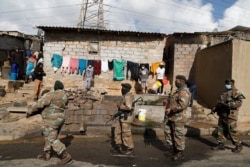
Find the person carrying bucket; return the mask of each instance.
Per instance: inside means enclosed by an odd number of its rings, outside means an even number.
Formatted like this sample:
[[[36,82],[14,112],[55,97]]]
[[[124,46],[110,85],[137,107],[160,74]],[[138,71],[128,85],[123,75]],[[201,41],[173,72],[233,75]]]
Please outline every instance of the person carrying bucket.
[[[162,94],[163,92],[163,86],[164,88],[163,80],[165,76],[165,63],[163,62],[162,61],[156,71],[156,82],[157,86],[159,86],[157,90],[158,95],[159,94]]]

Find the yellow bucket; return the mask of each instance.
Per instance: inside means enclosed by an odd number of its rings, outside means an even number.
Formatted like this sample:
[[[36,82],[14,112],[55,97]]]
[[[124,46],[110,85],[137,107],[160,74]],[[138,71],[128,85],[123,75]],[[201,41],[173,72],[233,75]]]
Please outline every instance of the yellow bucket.
[[[156,81],[152,87],[153,90],[156,90],[163,85],[161,83],[160,81]]]
[[[146,119],[146,109],[140,109],[139,112],[138,120],[141,121],[145,121]]]

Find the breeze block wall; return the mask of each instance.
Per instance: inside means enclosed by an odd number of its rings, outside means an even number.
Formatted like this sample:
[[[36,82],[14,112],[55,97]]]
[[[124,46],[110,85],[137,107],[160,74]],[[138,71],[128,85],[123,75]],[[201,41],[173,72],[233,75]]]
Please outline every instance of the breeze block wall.
[[[65,56],[70,56],[73,58],[78,58],[96,60],[110,60],[115,59],[120,60],[131,61],[137,63],[152,63],[162,61],[164,47],[165,45],[165,36],[158,33],[150,34],[152,33],[118,32],[109,31],[101,32],[95,30],[84,32],[80,31],[80,32],[75,29],[62,29],[64,30],[59,29],[45,30],[45,42],[43,50],[44,50],[45,70],[47,74],[44,80],[44,85],[51,85],[52,86],[55,80],[62,80],[66,87],[83,87],[84,84],[81,75],[73,74],[61,74],[60,69],[54,73],[51,62],[52,55],[55,53]],[[128,82],[134,85],[135,83],[129,79],[121,81],[113,81],[113,70],[107,72],[103,72],[99,75],[96,75],[94,81],[94,89],[107,92],[111,94],[117,92],[120,88],[121,82]],[[94,43],[97,48],[97,53],[90,53],[90,45]],[[153,75],[149,79],[149,88],[155,81],[155,76]]]

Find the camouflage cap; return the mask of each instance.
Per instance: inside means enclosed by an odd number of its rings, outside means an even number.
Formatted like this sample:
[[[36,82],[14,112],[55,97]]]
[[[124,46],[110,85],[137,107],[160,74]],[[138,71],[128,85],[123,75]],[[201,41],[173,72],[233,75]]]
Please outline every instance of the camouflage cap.
[[[131,89],[132,86],[128,83],[122,83],[121,86],[128,89]]]
[[[225,82],[225,84],[228,84],[236,82],[232,79],[226,79]]]
[[[58,80],[56,82],[55,80],[54,89],[55,90],[62,89],[63,91],[64,87],[64,86],[62,82]]]
[[[177,74],[176,79],[180,79],[181,80],[186,81],[186,77],[182,75],[178,75]]]

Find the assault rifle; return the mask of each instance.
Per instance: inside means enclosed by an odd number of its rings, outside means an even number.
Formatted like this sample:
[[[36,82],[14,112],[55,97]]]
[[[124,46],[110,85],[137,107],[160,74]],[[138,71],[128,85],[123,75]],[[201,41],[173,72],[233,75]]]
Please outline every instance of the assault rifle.
[[[115,120],[115,119],[123,114],[124,114],[124,119],[126,120],[128,116],[128,111],[125,111],[119,110],[113,115],[112,116],[109,120],[108,119],[105,123],[105,125],[111,121]],[[132,106],[134,107],[135,103],[136,103],[140,100],[141,101],[143,101],[143,99],[141,96],[132,102]]]
[[[173,97],[173,92],[172,94],[173,88],[172,84],[171,87],[170,91],[168,95],[166,107],[166,109],[169,107]],[[164,117],[164,121],[165,123],[168,119],[168,117],[166,113]]]
[[[166,108],[169,107],[170,104],[173,97],[172,90],[173,92],[173,86],[171,84],[171,88],[169,93],[168,96]]]
[[[207,115],[207,116],[212,114],[217,113],[217,115],[222,115],[222,116],[228,113],[230,110],[227,104],[223,103],[217,103],[215,107],[212,109],[211,108],[211,112],[208,114]]]

